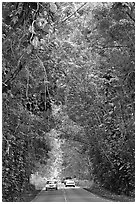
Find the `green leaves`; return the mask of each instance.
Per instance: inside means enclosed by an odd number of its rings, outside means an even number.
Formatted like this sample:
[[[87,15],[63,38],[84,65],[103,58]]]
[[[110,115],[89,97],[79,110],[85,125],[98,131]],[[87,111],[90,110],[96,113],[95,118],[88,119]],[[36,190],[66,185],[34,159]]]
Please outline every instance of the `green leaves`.
[[[134,135],[132,130],[132,136],[128,140],[130,131],[128,128],[129,121],[131,121],[131,111],[134,115],[134,101],[130,102],[131,96],[128,91],[127,84],[124,79],[127,75],[132,77],[131,70],[134,69],[134,45],[131,49],[131,44],[134,43],[134,27],[133,23],[126,13],[126,9],[122,3],[122,10],[117,8],[113,9],[113,3],[101,4],[93,8],[92,15],[84,13],[86,21],[85,25],[91,22],[87,30],[82,27],[83,19],[75,20],[75,30],[79,31],[79,33],[73,31],[73,35],[70,35],[69,31],[63,33],[62,40],[69,36],[69,43],[62,43],[63,47],[61,60],[69,80],[67,83],[66,108],[69,118],[81,128],[85,131],[84,140],[87,145],[87,149],[88,155],[93,162],[94,176],[107,188],[118,193],[130,194],[130,186],[132,190],[134,188],[129,185],[134,182],[131,178],[131,171],[134,175],[134,171],[125,167],[129,161],[124,160],[124,164],[122,161],[125,156],[130,158],[130,154],[133,154],[131,146],[134,142]],[[73,136],[69,128],[69,123],[67,119],[68,125],[68,129],[66,128],[67,124],[64,124],[64,129],[67,135],[66,138],[76,140],[82,143],[83,141],[82,135],[77,135]],[[125,151],[125,142],[128,141],[127,145],[130,152]],[[132,91],[132,86],[129,79],[130,91]],[[118,11],[119,17],[115,19]],[[127,108],[130,103],[132,103],[129,109]],[[85,39],[88,34],[88,42]],[[133,157],[131,162],[135,163]],[[70,46],[72,41],[74,46]],[[115,177],[118,179],[114,182]],[[67,62],[65,61],[65,57],[67,58]],[[91,48],[91,43],[93,47]]]
[[[44,135],[57,125],[56,129],[62,132],[63,137],[68,139],[66,145],[69,150],[70,139],[76,141],[76,150],[74,146],[71,152],[65,152],[64,163],[69,173],[74,167],[76,171],[80,165],[83,169],[82,161],[86,167],[82,172],[75,171],[80,175],[86,174],[87,178],[91,173],[103,185],[113,191],[120,193],[130,194],[134,187],[134,178],[130,175],[134,175],[134,118],[135,72],[134,68],[135,62],[134,37],[135,37],[134,24],[134,3],[73,3],[30,2],[14,3],[3,3],[3,118],[3,133],[4,137],[3,154],[4,180],[3,184],[4,188],[3,193],[4,199],[10,201],[15,201],[28,185],[28,179],[32,171],[34,172],[41,165],[46,165],[50,154],[51,146],[49,137]],[[12,177],[10,174],[10,163],[13,168]],[[74,166],[70,159],[74,156]],[[15,186],[11,181],[11,176],[15,182]],[[21,178],[23,178],[22,188],[21,186]]]

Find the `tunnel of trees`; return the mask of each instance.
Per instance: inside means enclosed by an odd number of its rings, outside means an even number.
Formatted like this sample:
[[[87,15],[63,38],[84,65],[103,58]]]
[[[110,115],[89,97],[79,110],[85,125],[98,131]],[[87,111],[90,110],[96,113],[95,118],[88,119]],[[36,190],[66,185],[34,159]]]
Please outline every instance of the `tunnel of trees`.
[[[33,188],[29,181],[31,174],[37,171],[37,163],[46,165],[52,147],[50,138],[46,135],[53,127],[62,133],[60,137],[66,139],[68,146],[73,140],[75,150],[68,157],[64,157],[64,166],[68,163],[75,152],[75,157],[78,157],[75,151],[79,153],[79,165],[82,165],[81,159],[83,158],[92,164],[92,169],[87,163],[87,168],[93,173],[89,174],[89,180],[93,179],[102,186],[112,192],[129,196],[134,195],[135,181],[135,65],[135,2],[113,2],[109,3],[75,2],[2,2],[2,121],[2,131],[3,135],[2,142],[2,187],[3,201],[13,202],[20,201],[21,195],[25,192]],[[61,110],[55,117],[53,111],[60,106]],[[64,115],[69,116],[69,121],[65,122],[67,120]]]

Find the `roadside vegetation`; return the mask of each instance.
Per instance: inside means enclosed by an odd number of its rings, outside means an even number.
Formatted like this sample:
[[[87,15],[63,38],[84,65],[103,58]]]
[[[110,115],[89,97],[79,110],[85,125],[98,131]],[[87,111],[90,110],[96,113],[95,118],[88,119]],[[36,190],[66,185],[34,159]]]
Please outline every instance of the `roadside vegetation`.
[[[94,180],[97,185],[117,195],[125,195],[129,197],[134,197],[135,187],[135,2],[109,2],[111,3],[73,2],[2,2],[2,9],[2,117],[3,121],[2,128],[3,137],[2,140],[2,193],[4,202],[11,202],[22,201],[22,196],[26,193],[34,191],[29,178],[38,171],[43,177],[50,172],[50,164],[52,164],[55,158],[62,164],[62,176],[68,176],[73,172],[71,176],[91,181]],[[57,159],[53,152],[56,154],[54,146],[54,134],[50,135],[53,129],[56,133],[56,135],[62,143],[58,148],[62,155],[63,162]],[[95,185],[91,192],[96,192],[97,187]]]
[[[95,184],[90,187],[91,188],[83,187],[83,188],[88,191],[98,196],[100,196],[106,199],[116,202],[135,202],[135,200],[134,196],[132,197],[127,196],[123,194],[124,195],[120,195],[110,192],[111,191],[104,189],[106,188],[99,186],[101,185]]]

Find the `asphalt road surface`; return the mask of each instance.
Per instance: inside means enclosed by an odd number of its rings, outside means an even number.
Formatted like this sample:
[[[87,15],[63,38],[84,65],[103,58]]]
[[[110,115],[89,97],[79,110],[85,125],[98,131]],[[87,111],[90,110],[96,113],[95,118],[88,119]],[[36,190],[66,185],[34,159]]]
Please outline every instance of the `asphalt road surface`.
[[[45,191],[45,189],[44,189],[30,202],[111,202],[111,201],[100,197],[93,194],[81,188],[77,187],[63,187],[56,190],[51,190]]]

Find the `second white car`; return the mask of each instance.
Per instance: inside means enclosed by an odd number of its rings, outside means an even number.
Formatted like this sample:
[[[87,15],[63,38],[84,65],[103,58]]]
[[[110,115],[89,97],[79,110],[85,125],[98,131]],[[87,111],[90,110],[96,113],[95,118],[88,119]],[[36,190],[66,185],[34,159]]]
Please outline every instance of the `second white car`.
[[[75,183],[74,180],[66,180],[65,183],[65,187],[72,187],[70,186],[75,187]]]

